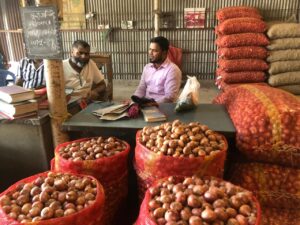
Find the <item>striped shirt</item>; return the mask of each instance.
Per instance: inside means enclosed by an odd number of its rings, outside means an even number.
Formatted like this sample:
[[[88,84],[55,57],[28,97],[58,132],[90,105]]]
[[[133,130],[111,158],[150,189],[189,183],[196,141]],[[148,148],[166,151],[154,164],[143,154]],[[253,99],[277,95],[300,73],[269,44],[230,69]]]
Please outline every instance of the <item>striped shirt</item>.
[[[35,68],[34,63],[32,59],[25,58],[20,61],[17,73],[17,78],[21,78],[24,82],[23,83],[23,87],[29,89],[38,87],[42,85],[45,85],[44,68],[44,65],[42,61],[41,65],[37,69]]]

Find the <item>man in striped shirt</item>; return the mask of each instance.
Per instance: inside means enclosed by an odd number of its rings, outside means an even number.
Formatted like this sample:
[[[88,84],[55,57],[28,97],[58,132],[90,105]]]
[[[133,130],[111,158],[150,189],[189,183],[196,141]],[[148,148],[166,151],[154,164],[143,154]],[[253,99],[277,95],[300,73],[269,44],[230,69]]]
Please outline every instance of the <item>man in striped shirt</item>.
[[[37,89],[45,86],[45,82],[44,69],[43,59],[34,59],[24,58],[20,61],[17,73],[17,79],[16,84],[25,88],[30,89]]]

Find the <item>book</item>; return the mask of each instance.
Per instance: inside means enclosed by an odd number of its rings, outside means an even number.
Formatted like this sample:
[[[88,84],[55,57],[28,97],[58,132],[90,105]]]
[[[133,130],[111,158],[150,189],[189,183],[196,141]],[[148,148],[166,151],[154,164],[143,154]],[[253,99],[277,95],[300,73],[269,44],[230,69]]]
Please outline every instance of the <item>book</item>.
[[[0,110],[7,115],[11,117],[16,117],[22,114],[28,113],[31,112],[38,111],[38,104],[36,101],[32,100],[30,101],[26,101],[14,103],[9,104],[9,103],[2,101],[0,101]]]
[[[32,117],[36,117],[38,113],[36,112],[38,111],[35,111],[27,113],[21,114],[17,116],[13,116],[5,114],[4,112],[0,111],[0,120],[9,120],[18,119]]]
[[[161,112],[156,106],[149,106],[151,107],[146,107],[142,109],[141,110],[143,114],[145,122],[154,122],[165,121],[167,119],[166,115]]]
[[[205,8],[185,8],[184,11],[184,22],[185,28],[204,28],[205,26]]]
[[[26,89],[22,87],[14,85],[10,86],[8,86],[0,87],[0,100],[1,100],[7,103],[12,103],[24,101],[32,99],[35,97],[34,91],[32,90]]]

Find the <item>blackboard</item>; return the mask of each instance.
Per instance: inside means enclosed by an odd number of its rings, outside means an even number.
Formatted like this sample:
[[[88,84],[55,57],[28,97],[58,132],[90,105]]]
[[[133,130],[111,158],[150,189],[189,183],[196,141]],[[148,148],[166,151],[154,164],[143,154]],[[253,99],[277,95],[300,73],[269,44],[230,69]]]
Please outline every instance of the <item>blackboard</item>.
[[[59,31],[59,26],[57,13],[57,9],[53,6],[43,6],[39,7],[27,7],[21,8],[21,13],[23,28],[24,39],[27,57],[32,59],[36,58],[47,59],[62,59],[62,48],[61,35]]]

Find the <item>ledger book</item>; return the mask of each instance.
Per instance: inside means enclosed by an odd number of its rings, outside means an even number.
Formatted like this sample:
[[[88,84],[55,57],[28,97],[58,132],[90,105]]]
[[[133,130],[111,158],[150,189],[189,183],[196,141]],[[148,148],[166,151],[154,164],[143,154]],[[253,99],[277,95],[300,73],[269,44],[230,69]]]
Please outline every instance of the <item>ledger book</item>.
[[[35,97],[34,91],[32,90],[26,89],[22,87],[14,85],[10,86],[6,86],[0,87],[0,100],[1,100],[8,103],[12,103],[24,101],[32,99]]]

